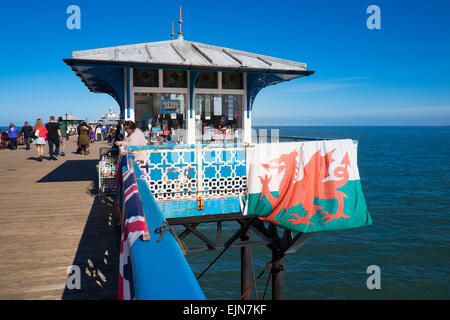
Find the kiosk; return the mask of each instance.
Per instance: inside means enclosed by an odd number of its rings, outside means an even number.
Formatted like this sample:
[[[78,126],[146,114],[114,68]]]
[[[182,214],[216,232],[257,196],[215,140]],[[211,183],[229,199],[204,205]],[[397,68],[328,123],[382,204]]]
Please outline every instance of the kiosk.
[[[137,198],[148,227],[141,238],[129,244],[130,259],[125,270],[132,270],[127,287],[129,292],[121,297],[141,299],[205,299],[197,281],[211,265],[198,276],[194,276],[183,255],[193,251],[222,250],[213,263],[231,246],[241,247],[241,299],[250,299],[250,249],[254,245],[266,245],[272,252],[272,260],[267,266],[272,275],[272,298],[283,299],[284,254],[295,252],[312,234],[284,229],[273,217],[281,207],[268,217],[260,219],[243,214],[243,195],[248,194],[249,149],[256,147],[252,142],[252,109],[255,98],[261,88],[313,74],[306,64],[232,49],[183,40],[180,17],[180,31],[177,40],[146,43],[72,52],[72,58],[64,60],[91,91],[110,94],[119,104],[122,119],[135,121],[138,127],[148,132],[149,146],[127,148],[118,162],[118,181],[125,185],[131,174],[137,182],[125,190],[119,188],[117,203],[128,200],[137,193]],[[356,147],[347,141],[346,145],[351,154],[351,160],[343,152],[339,161],[332,157],[333,151],[325,156],[308,151],[309,157],[329,166],[332,161],[337,169],[336,176],[348,178],[352,169],[352,184],[359,193],[360,188],[356,163]],[[257,170],[272,170],[275,174],[290,170],[292,177],[285,175],[283,179],[293,182],[297,178],[296,151],[277,159],[269,159]],[[266,175],[256,182],[264,185],[263,192],[273,204],[279,201],[278,194],[288,187],[286,183],[273,193],[269,189],[270,178]],[[330,194],[322,192],[318,197],[339,197],[337,214],[327,213],[330,220],[340,214],[344,218],[342,192],[330,190]],[[225,242],[222,235],[222,221],[237,221],[239,229]],[[217,240],[203,234],[197,227],[204,223],[217,223]],[[204,244],[193,246],[181,244],[188,234],[194,235]],[[177,235],[171,228],[176,224],[186,229]],[[126,231],[127,216],[120,219],[123,235]],[[311,192],[310,210],[318,210],[319,206],[311,202],[316,198]],[[308,146],[321,149],[325,142]],[[363,217],[361,225],[370,223],[370,218]],[[358,204],[364,204],[361,211],[365,214],[365,201],[359,200]],[[307,219],[295,213],[300,221]],[[256,193],[253,199],[263,198]]]
[[[80,51],[73,52],[72,58],[64,60],[92,92],[109,94],[116,100],[120,107],[122,117],[126,120],[133,120],[141,128],[154,132],[152,143],[161,143],[169,141],[185,144],[228,142],[251,143],[251,124],[253,101],[261,88],[315,73],[307,69],[306,64],[210,45],[183,40],[182,36],[175,40]]]
[[[205,298],[185,259],[179,257],[191,251],[227,249],[232,245],[242,248],[242,293],[244,298],[249,298],[250,268],[248,252],[251,245],[264,244],[276,251],[277,261],[273,265],[274,283],[273,298],[282,299],[282,271],[279,266],[286,250],[299,247],[307,237],[300,234],[289,238],[283,237],[283,251],[275,245],[277,237],[274,227],[268,227],[252,218],[242,215],[240,199],[247,189],[246,162],[246,150],[252,145],[252,107],[256,96],[262,88],[282,82],[310,75],[315,71],[308,70],[306,64],[232,49],[183,40],[180,22],[180,31],[177,39],[165,41],[79,51],[73,51],[72,58],[63,60],[76,74],[92,93],[108,93],[115,99],[120,107],[121,119],[134,121],[140,129],[148,132],[149,143],[148,147],[132,147],[126,151],[136,178],[147,224],[154,227],[162,221],[171,225],[183,225],[186,231],[179,235],[169,234],[161,241],[154,241],[154,237],[150,236],[150,241],[137,240],[131,247],[134,285],[132,289],[136,299],[180,299],[174,292],[183,292],[182,299],[201,299]],[[172,263],[179,267],[177,281],[164,281],[164,291],[157,285],[166,275],[159,274],[164,266]],[[199,237],[206,245],[174,249],[174,241],[182,239],[190,233]],[[217,241],[211,241],[196,228],[200,223],[217,223]],[[235,234],[223,243],[221,222],[231,220],[237,221],[239,227]],[[248,233],[251,225],[258,231],[259,241],[249,241]],[[160,265],[150,256],[167,247]],[[184,280],[189,287],[180,289]],[[153,231],[162,233],[162,227]],[[145,268],[142,263],[150,263]]]

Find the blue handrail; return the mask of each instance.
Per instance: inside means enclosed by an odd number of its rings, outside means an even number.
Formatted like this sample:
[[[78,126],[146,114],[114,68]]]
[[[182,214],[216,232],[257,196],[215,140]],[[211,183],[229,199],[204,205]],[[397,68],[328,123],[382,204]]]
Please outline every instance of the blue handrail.
[[[218,143],[214,144],[213,143],[209,144],[188,144],[190,145],[184,144],[163,144],[159,145],[155,144],[156,145],[136,146],[131,146],[127,148],[132,151],[135,150],[141,150],[164,149],[186,149],[209,148],[229,148],[244,147],[245,145],[241,143]]]
[[[150,240],[145,241],[141,239],[136,240],[132,247],[131,251],[133,267],[133,274],[136,297],[137,300],[202,300],[206,299],[202,290],[195,276],[177,243],[175,237],[168,231],[163,231],[162,239],[158,241],[162,233],[157,231],[161,226],[165,220],[153,196],[149,190],[145,182],[141,177],[142,173],[134,160],[133,162],[134,168],[140,196],[145,214],[145,216],[150,234]]]

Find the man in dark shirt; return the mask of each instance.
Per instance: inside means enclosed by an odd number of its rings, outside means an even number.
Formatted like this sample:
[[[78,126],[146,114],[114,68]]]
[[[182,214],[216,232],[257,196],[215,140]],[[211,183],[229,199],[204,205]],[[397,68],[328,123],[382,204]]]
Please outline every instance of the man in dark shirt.
[[[59,150],[60,140],[62,138],[60,130],[58,123],[55,122],[55,118],[56,117],[52,116],[50,118],[50,122],[46,124],[46,128],[48,132],[47,135],[47,139],[49,147],[50,160],[58,160],[56,156],[59,154]]]
[[[23,127],[21,128],[20,135],[22,135],[24,138],[26,145],[26,150],[30,150],[30,144],[31,136],[33,129],[26,120],[25,123]]]

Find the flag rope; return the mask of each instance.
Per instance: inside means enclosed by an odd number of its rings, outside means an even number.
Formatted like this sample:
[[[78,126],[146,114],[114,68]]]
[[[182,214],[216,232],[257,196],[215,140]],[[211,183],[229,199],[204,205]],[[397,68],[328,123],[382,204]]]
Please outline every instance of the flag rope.
[[[270,262],[268,263],[267,263],[265,267],[256,278],[247,288],[242,294],[239,299],[240,300],[242,300],[246,293],[254,286],[256,291],[256,283],[263,275],[268,269],[272,267],[272,263]],[[267,290],[269,281],[270,279],[271,271],[265,288],[263,299],[264,300]],[[258,301],[257,297],[256,295],[256,298]]]

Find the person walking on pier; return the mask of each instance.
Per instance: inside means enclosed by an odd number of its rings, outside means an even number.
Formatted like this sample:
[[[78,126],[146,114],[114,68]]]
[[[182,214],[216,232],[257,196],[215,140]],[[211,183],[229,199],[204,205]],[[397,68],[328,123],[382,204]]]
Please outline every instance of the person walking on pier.
[[[102,129],[100,125],[101,124],[98,124],[95,130],[96,140],[97,141],[101,141],[102,139]]]
[[[33,132],[32,137],[34,136],[33,144],[35,144],[38,158],[39,161],[42,161],[42,159],[44,152],[44,146],[46,143],[47,134],[48,132],[46,128],[43,124],[41,119],[39,118],[38,118],[33,129]]]
[[[79,142],[80,150],[81,154],[86,155],[90,154],[89,153],[89,147],[90,139],[89,135],[90,129],[86,122],[82,122],[79,127],[79,139],[78,144]]]
[[[11,150],[16,150],[17,148],[17,139],[19,135],[19,131],[17,127],[15,127],[13,123],[10,123],[9,128],[7,131],[9,140],[10,142],[10,146]]]
[[[58,160],[56,156],[59,154],[60,140],[62,140],[62,138],[59,126],[55,121],[55,117],[51,115],[50,120],[50,122],[46,124],[46,128],[48,132],[47,137],[47,139],[49,147],[49,151],[50,159],[48,160]]]
[[[20,133],[24,138],[24,139],[26,146],[26,150],[30,150],[30,146],[31,136],[33,129],[29,124],[27,121],[25,121],[24,126],[21,128]]]
[[[64,122],[62,117],[60,116],[58,119],[58,123],[60,131],[60,132],[62,138],[60,142],[60,151],[59,155],[64,156],[65,156],[65,151],[66,143],[68,139],[68,133],[67,126],[66,122]]]
[[[95,141],[95,129],[93,125],[89,125],[89,133],[90,143],[94,143]]]
[[[108,128],[106,124],[103,124],[101,128],[103,136],[103,141],[106,141],[107,140]]]

